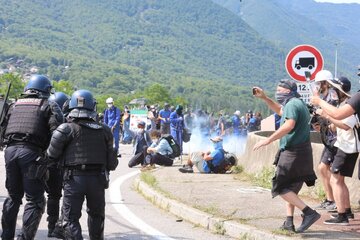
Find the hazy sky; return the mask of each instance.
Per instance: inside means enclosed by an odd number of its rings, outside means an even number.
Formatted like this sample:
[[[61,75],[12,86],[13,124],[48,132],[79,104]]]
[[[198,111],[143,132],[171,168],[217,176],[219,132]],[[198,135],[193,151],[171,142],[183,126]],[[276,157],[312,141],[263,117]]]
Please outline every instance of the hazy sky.
[[[320,2],[324,2],[339,3],[356,3],[360,4],[360,0],[316,0],[315,1]]]

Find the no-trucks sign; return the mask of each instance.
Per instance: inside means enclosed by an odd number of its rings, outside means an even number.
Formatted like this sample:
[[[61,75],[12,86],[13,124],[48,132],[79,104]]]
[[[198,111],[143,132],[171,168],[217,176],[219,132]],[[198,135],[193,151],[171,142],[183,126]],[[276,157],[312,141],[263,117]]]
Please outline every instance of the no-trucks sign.
[[[309,71],[311,74],[311,81],[315,78],[316,73],[322,70],[324,61],[322,56],[319,50],[314,47],[310,45],[299,45],[291,49],[286,58],[285,62],[285,66],[288,73],[292,79],[302,82],[306,82],[305,75],[305,71]]]

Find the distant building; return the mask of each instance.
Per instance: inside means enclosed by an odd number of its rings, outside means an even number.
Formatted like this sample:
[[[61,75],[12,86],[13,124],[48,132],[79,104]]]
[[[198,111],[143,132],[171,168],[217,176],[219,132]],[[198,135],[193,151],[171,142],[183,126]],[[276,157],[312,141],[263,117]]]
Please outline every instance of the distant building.
[[[38,67],[34,66],[30,68],[30,72],[33,73],[33,74],[38,72],[39,71]]]
[[[0,69],[0,75],[2,75],[10,72],[9,71],[8,69],[7,69]]]

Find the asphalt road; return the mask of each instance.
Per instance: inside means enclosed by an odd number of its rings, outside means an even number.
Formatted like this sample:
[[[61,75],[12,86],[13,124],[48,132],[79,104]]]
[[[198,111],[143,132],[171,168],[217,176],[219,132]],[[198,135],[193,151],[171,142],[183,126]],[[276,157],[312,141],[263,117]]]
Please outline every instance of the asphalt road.
[[[134,179],[140,175],[139,168],[128,169],[127,163],[131,155],[132,145],[121,145],[120,150],[123,155],[116,171],[112,172],[110,178],[111,178],[110,187],[106,192],[106,209],[105,232],[105,239],[187,239],[205,239],[209,240],[216,239],[231,239],[228,237],[215,234],[177,218],[163,210],[158,209],[145,199],[134,189],[133,184]],[[2,204],[7,195],[5,187],[5,168],[3,152],[0,152],[0,187],[0,207],[2,211]],[[44,213],[35,239],[52,239],[47,237],[47,230],[46,213]],[[80,221],[84,238],[89,239],[88,235],[87,222],[86,203],[84,203]],[[23,206],[21,206],[18,216],[17,229],[17,234],[21,227]],[[22,202],[25,203],[25,198]]]

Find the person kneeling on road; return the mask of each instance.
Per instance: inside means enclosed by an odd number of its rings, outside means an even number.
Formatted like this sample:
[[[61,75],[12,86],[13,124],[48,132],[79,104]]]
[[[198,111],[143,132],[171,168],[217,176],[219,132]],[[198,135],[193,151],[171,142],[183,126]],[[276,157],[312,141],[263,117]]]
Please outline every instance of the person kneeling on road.
[[[200,173],[224,173],[231,168],[231,166],[235,165],[235,158],[232,158],[232,162],[227,163],[225,160],[225,152],[223,148],[222,138],[218,136],[210,139],[213,143],[214,150],[210,152],[211,151],[205,152],[198,152],[192,153],[190,158],[187,163],[187,165],[179,169],[180,172],[185,173],[193,173],[193,164],[197,168]]]
[[[146,123],[143,121],[139,121],[137,125],[138,130],[132,134],[136,137],[134,137],[133,149],[134,155],[129,161],[128,166],[131,168],[139,164],[143,164],[145,158],[147,154],[147,148],[152,145],[151,138],[149,132],[145,130]]]
[[[173,159],[170,158],[170,156],[173,152],[173,150],[168,142],[165,138],[161,138],[161,133],[157,130],[153,130],[150,134],[151,140],[152,138],[152,142],[151,146],[146,149],[147,154],[143,165],[142,170],[148,170],[153,169],[155,164],[159,165],[168,166],[172,166],[173,164]]]

